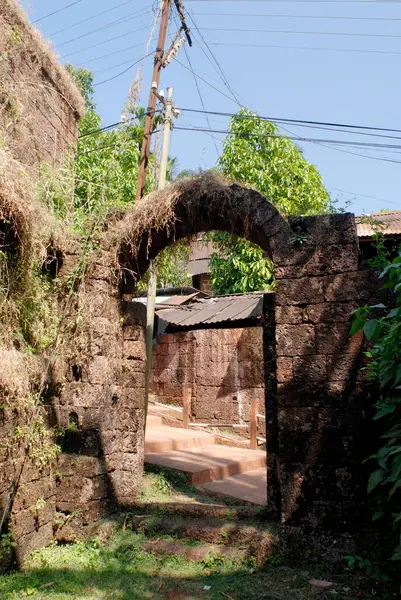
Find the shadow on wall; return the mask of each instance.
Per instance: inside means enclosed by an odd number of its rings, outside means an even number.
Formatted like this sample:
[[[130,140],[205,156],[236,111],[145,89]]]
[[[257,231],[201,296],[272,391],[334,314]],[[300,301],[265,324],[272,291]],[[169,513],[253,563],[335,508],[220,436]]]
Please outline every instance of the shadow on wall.
[[[280,307],[277,311],[277,385],[280,404],[277,415],[278,445],[280,458],[278,464],[282,519],[285,523],[284,532],[291,547],[316,547],[316,532],[313,525],[318,524],[322,539],[338,538],[342,542],[332,551],[336,557],[353,549],[358,536],[369,521],[366,488],[369,469],[362,463],[372,453],[375,436],[372,420],[376,389],[365,381],[362,369],[364,358],[362,352],[363,339],[359,334],[350,339],[350,312],[360,303],[339,297],[337,303]],[[292,336],[296,336],[296,355],[292,351]],[[286,323],[291,322],[295,326],[281,325],[282,320]],[[299,345],[299,338],[303,336],[305,341]]]

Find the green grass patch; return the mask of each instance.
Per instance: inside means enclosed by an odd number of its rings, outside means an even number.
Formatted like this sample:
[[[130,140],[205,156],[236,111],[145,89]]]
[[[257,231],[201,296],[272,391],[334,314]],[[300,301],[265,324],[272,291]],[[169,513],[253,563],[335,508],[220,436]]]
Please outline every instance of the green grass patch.
[[[217,557],[212,553],[201,562],[192,562],[177,556],[158,557],[151,553],[144,552],[143,545],[148,539],[143,535],[128,530],[118,532],[104,544],[97,540],[62,546],[53,545],[34,554],[27,560],[22,571],[0,577],[0,599],[13,600],[24,598],[36,600],[225,600],[282,600],[333,599],[342,600],[356,598],[369,599],[374,597],[383,600],[391,595],[383,595],[383,589],[361,591],[337,578],[336,593],[314,590],[308,581],[312,577],[317,577],[316,573],[279,566],[267,565],[263,570],[248,561],[242,563]],[[351,577],[355,584],[355,575]]]

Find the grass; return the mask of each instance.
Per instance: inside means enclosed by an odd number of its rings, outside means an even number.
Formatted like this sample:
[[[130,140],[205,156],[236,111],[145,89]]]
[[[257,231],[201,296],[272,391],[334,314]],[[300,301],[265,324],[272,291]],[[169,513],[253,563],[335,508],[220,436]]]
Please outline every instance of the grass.
[[[336,594],[314,590],[308,580],[314,575],[304,570],[295,570],[285,567],[268,566],[262,570],[256,570],[253,565],[246,563],[239,564],[228,559],[206,560],[196,563],[176,556],[158,557],[143,551],[144,536],[127,531],[119,531],[104,545],[97,540],[62,546],[52,546],[34,554],[25,564],[22,572],[0,577],[0,597],[5,600],[14,600],[28,597],[34,600],[124,600],[203,600],[249,600],[250,594],[253,600],[303,600],[317,598],[325,599],[334,598],[340,600],[359,597],[347,595],[339,585]]]
[[[35,600],[247,600],[371,600],[388,600],[397,596],[389,594],[371,578],[361,578],[360,574],[343,569],[343,574],[334,574],[323,565],[315,565],[308,568],[293,568],[284,564],[281,555],[272,555],[263,568],[258,568],[254,559],[243,559],[239,557],[228,559],[218,555],[211,550],[204,559],[198,562],[191,561],[181,556],[157,556],[143,548],[149,540],[174,540],[171,536],[158,532],[156,527],[146,533],[134,533],[124,519],[124,525],[114,529],[114,534],[106,542],[98,539],[66,545],[53,545],[37,552],[27,559],[21,571],[0,577],[0,600],[14,600],[28,598]],[[160,472],[146,474],[143,495],[148,501],[169,502],[179,494],[188,501],[194,493],[191,486],[175,474]],[[335,588],[327,591],[318,590],[309,583],[311,578],[323,578],[335,581]],[[189,546],[199,545],[198,541],[184,538],[182,542]]]
[[[143,545],[147,538],[140,534],[119,530],[106,544],[97,540],[62,546],[52,546],[32,555],[25,564],[22,572],[0,577],[0,597],[4,600],[15,600],[28,597],[34,600],[185,600],[250,600],[281,600],[334,599],[339,600],[385,598],[379,591],[375,595],[368,591],[362,592],[340,581],[334,591],[318,591],[309,584],[309,578],[319,576],[312,571],[293,569],[282,565],[276,566],[273,561],[261,570],[248,562],[240,563],[226,559],[213,560],[213,556],[200,562],[192,562],[177,556],[158,557],[143,551]]]

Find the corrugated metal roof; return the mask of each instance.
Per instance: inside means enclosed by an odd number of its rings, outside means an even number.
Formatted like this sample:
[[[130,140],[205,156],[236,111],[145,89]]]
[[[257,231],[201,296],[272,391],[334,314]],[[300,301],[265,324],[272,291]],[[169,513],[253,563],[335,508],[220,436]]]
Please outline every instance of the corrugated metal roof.
[[[172,306],[178,306],[183,305],[198,297],[198,296],[203,297],[207,295],[199,291],[195,291],[197,292],[187,295],[174,295],[168,296],[164,295],[160,296],[156,296],[155,301],[156,305],[161,308],[166,307],[166,309]],[[142,296],[133,299],[133,302],[136,302],[147,305],[147,296]]]
[[[376,229],[385,235],[401,235],[401,210],[399,211],[392,211],[384,213],[377,213],[369,215],[359,216],[356,217],[357,231],[358,238],[371,238],[374,234]],[[376,223],[372,227],[372,220]]]
[[[220,323],[226,321],[235,321],[250,318],[256,318],[262,314],[263,304],[263,292],[256,292],[258,293],[241,294],[204,299],[197,299],[189,304],[175,309],[157,309],[156,314],[164,320],[172,324],[187,327],[202,324]]]

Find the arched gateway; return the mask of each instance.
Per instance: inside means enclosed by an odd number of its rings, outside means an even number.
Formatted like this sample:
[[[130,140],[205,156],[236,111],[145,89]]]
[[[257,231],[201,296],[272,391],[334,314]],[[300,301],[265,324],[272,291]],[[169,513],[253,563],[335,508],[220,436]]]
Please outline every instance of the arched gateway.
[[[312,532],[320,531],[328,540],[347,535],[357,526],[357,508],[361,499],[361,463],[366,454],[363,427],[364,387],[358,376],[361,339],[349,337],[349,316],[352,309],[371,295],[370,273],[358,269],[359,252],[354,217],[350,214],[284,219],[270,203],[256,191],[225,182],[210,174],[171,185],[165,191],[146,197],[107,234],[107,239],[90,269],[83,294],[85,334],[90,354],[82,364],[69,365],[69,375],[59,398],[55,399],[57,417],[61,425],[67,423],[72,411],[76,414],[81,428],[98,431],[102,455],[93,468],[101,463],[107,481],[101,493],[86,499],[83,508],[99,512],[104,501],[124,506],[132,504],[138,489],[143,465],[143,398],[145,347],[143,322],[123,296],[146,270],[149,263],[164,247],[178,239],[203,231],[224,230],[249,239],[258,244],[274,261],[276,282],[275,329],[271,341],[271,377],[266,396],[269,510],[279,516],[288,533],[295,532],[298,545]],[[63,493],[74,488],[73,474],[70,469],[71,479],[64,478],[58,502],[63,503]],[[79,492],[73,506],[79,507]],[[69,457],[65,455],[61,458],[68,465]]]

